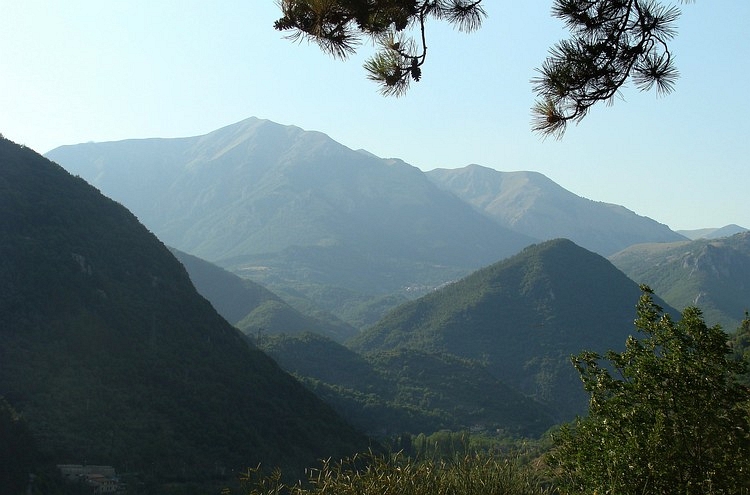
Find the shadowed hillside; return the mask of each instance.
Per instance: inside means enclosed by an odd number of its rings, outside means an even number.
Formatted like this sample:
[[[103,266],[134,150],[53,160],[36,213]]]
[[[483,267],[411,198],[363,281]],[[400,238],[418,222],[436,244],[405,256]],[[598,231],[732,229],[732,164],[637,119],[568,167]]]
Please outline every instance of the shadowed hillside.
[[[406,433],[431,433],[444,429],[483,432],[493,434],[538,436],[553,425],[551,414],[540,404],[525,397],[490,374],[480,363],[445,354],[432,354],[407,348],[371,353],[361,356],[349,349],[319,335],[304,334],[295,336],[276,336],[264,339],[262,346],[282,367],[295,375],[352,423],[368,433],[381,437]]]
[[[206,261],[172,248],[173,254],[185,267],[198,292],[211,302],[219,314],[246,334],[267,333],[273,334],[280,333],[294,334],[308,331],[327,336],[337,341],[343,341],[356,334],[356,329],[328,315],[317,318],[300,313],[272,292],[248,279],[244,279]]]
[[[203,480],[262,463],[266,466],[280,465],[297,473],[321,457],[346,455],[367,447],[368,441],[345,424],[333,411],[301,386],[218,315],[208,302],[196,293],[181,263],[122,206],[102,196],[97,190],[32,151],[2,139],[0,143],[0,377],[0,393],[28,422],[30,431],[52,462],[109,464],[151,480]]]

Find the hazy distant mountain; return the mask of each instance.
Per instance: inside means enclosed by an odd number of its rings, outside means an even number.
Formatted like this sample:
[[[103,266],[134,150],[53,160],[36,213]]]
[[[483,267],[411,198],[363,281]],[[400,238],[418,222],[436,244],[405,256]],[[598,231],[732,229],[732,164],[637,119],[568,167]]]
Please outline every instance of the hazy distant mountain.
[[[325,321],[299,312],[272,292],[257,283],[242,278],[206,261],[172,248],[173,253],[185,267],[192,281],[199,293],[209,300],[220,315],[245,333],[254,335],[258,332],[272,334],[282,333],[291,334],[306,332],[312,332],[329,337],[337,341],[343,341],[357,333],[353,327],[329,317]]]
[[[25,418],[34,437],[52,462],[106,464],[156,480],[208,479],[261,463],[265,466],[280,465],[299,472],[322,457],[345,455],[367,447],[367,440],[348,426],[332,410],[282,370],[216,313],[209,303],[196,292],[182,264],[122,206],[102,196],[97,190],[30,150],[0,138],[0,388],[0,394]]]
[[[729,237],[717,239],[703,239],[667,244],[649,244],[632,246],[610,257],[611,262],[637,282],[649,284],[668,304],[679,309],[694,305],[702,309],[708,324],[720,323],[727,332],[733,332],[738,326],[746,311],[750,310],[750,232],[743,232]]]
[[[273,282],[332,285],[372,293],[386,293],[412,286],[433,286],[515,253],[533,239],[500,227],[451,194],[436,187],[421,171],[400,161],[382,159],[344,147],[323,134],[252,118],[203,136],[178,139],[152,139],[64,146],[49,152],[48,156],[128,207],[166,244],[242,273],[274,289]]]
[[[670,242],[685,240],[683,236],[670,230],[667,226],[637,214],[619,205],[597,202],[580,197],[566,190],[540,173],[532,172],[501,172],[476,165],[472,165],[459,169],[438,169],[427,172],[427,176],[441,187],[455,194],[494,219],[502,226],[541,240],[568,238],[581,246],[606,256],[633,244],[647,242]]]
[[[361,333],[349,343],[353,349],[363,352],[408,348],[429,352],[446,352],[485,363],[488,370],[505,383],[548,405],[558,414],[558,420],[568,419],[585,410],[586,400],[580,381],[569,360],[570,355],[586,350],[603,351],[623,348],[627,336],[634,333],[635,306],[640,295],[639,287],[605,259],[566,240],[554,240],[526,248],[518,255],[475,272],[464,279],[393,310],[375,326]]]
[[[493,376],[479,363],[444,354],[432,354],[410,349],[372,353],[362,356],[347,348],[319,335],[303,334],[294,336],[275,336],[264,339],[262,346],[282,367],[299,378],[354,425],[373,435],[381,436],[408,433],[430,433],[445,429],[456,431],[472,428],[494,433],[499,429],[508,434],[523,435],[539,435],[554,425],[551,415],[543,406],[512,389]]]
[[[735,224],[731,224],[720,228],[708,228],[692,230],[679,230],[678,233],[692,240],[703,239],[716,239],[731,236],[735,234],[748,231],[748,229]]]

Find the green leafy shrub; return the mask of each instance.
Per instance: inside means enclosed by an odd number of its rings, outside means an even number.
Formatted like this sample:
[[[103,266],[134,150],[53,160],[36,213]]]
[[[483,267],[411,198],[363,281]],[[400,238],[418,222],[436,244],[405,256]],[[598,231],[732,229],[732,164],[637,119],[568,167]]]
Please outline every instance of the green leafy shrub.
[[[683,312],[681,321],[675,322],[654,303],[650,289],[643,286],[644,293],[639,303],[636,325],[644,336],[641,340],[630,336],[623,353],[607,352],[605,364],[597,353],[585,352],[572,359],[590,396],[589,415],[561,429],[549,458],[551,466],[555,468],[562,493],[578,495],[616,493],[621,495],[650,493],[707,494],[746,494],[750,488],[750,473],[747,466],[750,450],[749,390],[736,380],[744,370],[743,363],[731,356],[727,336],[718,326],[707,327],[698,308],[690,307]]]

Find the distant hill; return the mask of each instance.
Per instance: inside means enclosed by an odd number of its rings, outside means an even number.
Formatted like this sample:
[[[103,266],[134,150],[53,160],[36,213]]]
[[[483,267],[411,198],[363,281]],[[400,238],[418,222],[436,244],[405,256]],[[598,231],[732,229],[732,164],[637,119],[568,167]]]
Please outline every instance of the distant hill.
[[[261,463],[268,467],[278,465],[298,473],[321,457],[346,455],[367,448],[369,442],[226,322],[193,287],[183,266],[130,212],[78,178],[30,150],[0,138],[0,393],[25,420],[38,444],[52,462],[107,464],[153,481],[205,480]]]
[[[703,239],[666,244],[648,244],[632,246],[610,257],[611,262],[636,282],[648,284],[665,300],[678,309],[696,305],[701,309],[708,324],[721,324],[726,331],[731,333],[737,328],[746,311],[750,309],[750,234],[746,231],[729,237],[714,239]]]
[[[185,267],[198,292],[210,302],[221,316],[247,334],[264,333],[275,334],[279,333],[294,334],[305,332],[312,332],[329,337],[337,341],[343,341],[357,333],[356,329],[329,316],[325,321],[299,312],[266,288],[247,279],[242,278],[204,260],[172,248],[172,252]]]
[[[748,229],[735,224],[731,224],[720,228],[709,228],[693,230],[679,230],[677,232],[689,239],[693,240],[702,239],[716,239],[731,236],[735,234],[748,231]]]
[[[438,186],[455,194],[495,220],[502,226],[541,240],[568,238],[581,246],[605,256],[612,254],[634,244],[648,242],[671,242],[684,240],[683,236],[671,230],[666,226],[618,205],[594,201],[580,197],[566,190],[540,173],[523,171],[515,172],[502,172],[477,165],[470,165],[460,169],[437,169],[427,172],[427,176]]]
[[[165,243],[252,279],[277,292],[280,286],[314,295],[322,287],[335,287],[373,295],[406,292],[412,288],[429,289],[512,254],[535,240],[524,235],[502,228],[453,195],[436,187],[420,170],[397,160],[384,160],[367,153],[353,151],[322,134],[252,118],[202,136],[177,139],[151,139],[63,146],[46,155],[131,209],[145,225]]]
[[[353,349],[363,353],[402,349],[406,348],[435,353],[445,352],[482,362],[495,377],[531,397],[548,405],[557,415],[557,421],[567,420],[577,413],[584,413],[587,402],[579,379],[569,360],[570,355],[586,350],[603,351],[623,348],[627,336],[634,332],[635,306],[640,295],[639,287],[605,259],[566,240],[554,240],[526,248],[518,255],[480,270],[455,283],[396,308],[373,327],[364,331],[348,343]]]
[[[354,425],[375,436],[390,436],[406,433],[432,433],[443,429],[483,431],[494,434],[499,430],[508,435],[538,436],[554,424],[551,415],[544,407],[509,387],[493,376],[479,363],[444,354],[431,354],[411,349],[402,349],[369,354],[362,356],[330,340],[316,334],[301,334],[294,336],[272,336],[263,339],[262,346],[283,368],[296,376]]]

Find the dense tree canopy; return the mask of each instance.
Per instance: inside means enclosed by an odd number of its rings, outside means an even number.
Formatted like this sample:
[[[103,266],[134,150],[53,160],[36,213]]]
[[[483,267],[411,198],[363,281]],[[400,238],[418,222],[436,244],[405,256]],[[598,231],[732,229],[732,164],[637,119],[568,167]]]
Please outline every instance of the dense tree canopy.
[[[671,92],[678,74],[668,44],[676,33],[675,24],[680,12],[677,7],[663,4],[660,0],[553,0],[552,14],[563,21],[570,31],[570,38],[556,44],[532,81],[537,97],[533,110],[533,129],[545,136],[561,137],[569,122],[580,122],[594,103],[611,100],[629,79],[641,90],[655,89],[660,93]],[[420,81],[427,54],[426,21],[430,19],[447,21],[466,33],[478,29],[486,15],[483,0],[279,0],[282,16],[275,24],[276,30],[291,31],[291,39],[307,38],[332,55],[343,58],[355,52],[364,37],[373,39],[380,48],[364,65],[369,77],[378,83],[384,95],[402,95],[413,81]]]
[[[731,342],[736,359],[750,364],[750,314],[746,311],[743,319],[739,327],[733,335]],[[747,369],[743,374],[739,376],[739,382],[750,388],[750,374]]]
[[[589,414],[561,430],[550,458],[560,477],[562,493],[589,494],[599,493],[636,494],[648,493],[725,494],[745,493],[750,486],[747,460],[750,453],[750,426],[747,411],[750,391],[736,380],[743,367],[731,354],[727,336],[718,326],[707,327],[699,310],[693,307],[685,309],[679,322],[675,322],[654,303],[649,288],[645,288],[639,303],[636,325],[645,337],[638,339],[629,337],[624,353],[608,352],[604,364],[599,355],[587,352],[573,358],[590,398]]]

